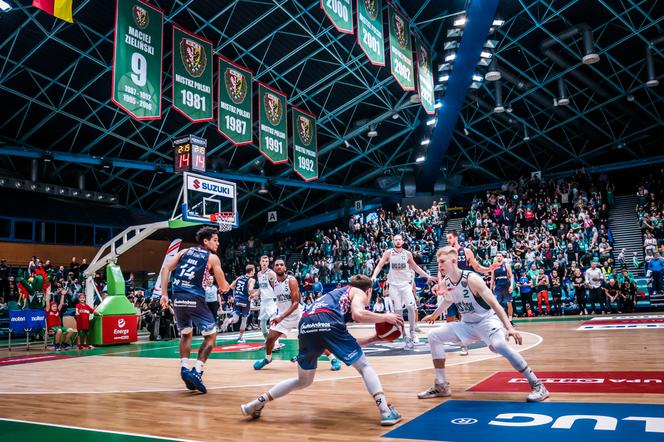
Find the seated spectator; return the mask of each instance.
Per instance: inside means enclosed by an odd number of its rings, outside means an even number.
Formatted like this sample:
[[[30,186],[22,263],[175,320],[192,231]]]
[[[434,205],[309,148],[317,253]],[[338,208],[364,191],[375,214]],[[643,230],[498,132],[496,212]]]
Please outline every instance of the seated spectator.
[[[71,343],[74,329],[63,326],[61,315],[63,313],[64,301],[64,297],[60,297],[60,303],[58,304],[52,301],[49,304],[46,310],[46,316],[47,332],[49,336],[54,336],[54,348],[56,352],[69,350]]]
[[[617,313],[621,313],[622,306],[625,299],[623,296],[621,288],[617,283],[615,279],[611,278],[608,283],[604,284],[602,288],[604,292],[606,299],[607,310],[614,312],[613,305],[614,301],[617,305]]]

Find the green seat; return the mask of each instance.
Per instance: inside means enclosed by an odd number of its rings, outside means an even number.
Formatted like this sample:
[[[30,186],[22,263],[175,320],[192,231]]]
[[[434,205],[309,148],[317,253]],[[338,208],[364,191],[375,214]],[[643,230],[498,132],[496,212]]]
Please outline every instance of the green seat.
[[[15,301],[10,301],[7,303],[8,311],[19,310],[19,307],[17,302]]]

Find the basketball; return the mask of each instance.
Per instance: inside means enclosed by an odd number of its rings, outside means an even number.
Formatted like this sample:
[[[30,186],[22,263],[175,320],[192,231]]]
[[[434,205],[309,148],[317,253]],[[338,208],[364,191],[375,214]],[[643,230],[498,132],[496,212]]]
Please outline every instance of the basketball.
[[[383,341],[393,341],[397,339],[401,336],[401,332],[397,326],[385,322],[383,323],[375,323],[376,334],[379,339]]]

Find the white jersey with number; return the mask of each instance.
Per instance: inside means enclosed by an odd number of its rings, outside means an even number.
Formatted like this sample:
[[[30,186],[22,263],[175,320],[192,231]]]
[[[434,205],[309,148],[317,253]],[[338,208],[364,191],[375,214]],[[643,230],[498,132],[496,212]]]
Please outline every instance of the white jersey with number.
[[[257,276],[260,291],[260,295],[261,303],[266,302],[274,302],[275,298],[274,288],[273,288],[269,278],[271,272],[269,269],[264,272],[260,271]]]
[[[472,272],[465,270],[461,272],[460,280],[455,283],[446,275],[443,281],[443,287],[446,289],[444,293],[445,299],[454,303],[461,316],[462,321],[468,323],[478,323],[495,315],[493,310],[481,296],[473,294],[468,283],[468,279]]]
[[[295,279],[294,277],[289,275],[283,281],[275,280],[274,290],[274,294],[276,298],[277,311],[280,315],[289,309],[291,305],[291,292],[289,284],[289,281]],[[289,317],[299,316],[301,308],[298,303],[298,307]]]
[[[392,286],[401,286],[406,285],[410,286],[412,281],[411,274],[411,270],[409,265],[407,252],[403,249],[399,252],[394,249],[390,249],[389,254],[389,269],[387,279],[391,287]]]

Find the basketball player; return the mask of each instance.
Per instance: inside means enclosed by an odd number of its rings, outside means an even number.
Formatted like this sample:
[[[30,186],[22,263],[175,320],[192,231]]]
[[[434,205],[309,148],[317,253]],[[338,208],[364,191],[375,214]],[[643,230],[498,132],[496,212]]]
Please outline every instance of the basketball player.
[[[357,340],[349,333],[345,325],[344,318],[347,313],[352,313],[353,320],[360,323],[374,323],[385,322],[403,328],[403,316],[388,313],[378,314],[366,310],[370,300],[372,291],[372,281],[365,275],[355,275],[350,280],[350,286],[339,288],[325,294],[308,307],[299,323],[299,333],[298,376],[279,383],[253,401],[241,405],[242,414],[257,419],[268,402],[284,396],[296,390],[305,388],[312,384],[315,376],[318,358],[328,348],[342,359],[346,365],[351,365],[360,373],[369,392],[373,397],[380,411],[381,417],[381,425],[387,426],[397,424],[401,419],[401,415],[386,400],[379,378],[368,362],[360,346],[380,340],[376,335],[368,338]]]
[[[170,274],[174,271],[173,288],[173,304],[177,325],[181,335],[179,348],[181,361],[181,377],[189,391],[197,389],[202,393],[208,392],[202,381],[202,377],[204,365],[216,341],[216,325],[215,318],[205,302],[205,287],[208,283],[210,272],[214,275],[218,288],[222,292],[228,291],[229,285],[222,270],[220,261],[216,253],[219,247],[218,230],[212,227],[203,227],[196,233],[196,241],[200,246],[182,250],[161,270],[162,294],[160,301],[163,308],[168,307],[168,283]],[[199,349],[197,360],[193,369],[189,370],[189,360],[194,324],[205,339]]]
[[[471,268],[477,272],[485,274],[491,271],[491,268],[484,267],[477,261],[472,250],[461,246],[458,241],[458,234],[456,230],[450,230],[446,235],[448,245],[457,251],[458,263],[458,267],[462,270],[470,270]],[[460,315],[454,304],[449,307],[447,313],[447,317],[448,322],[453,322],[456,320],[460,319]],[[460,355],[463,356],[468,356],[468,347],[462,344]]]
[[[384,252],[382,257],[377,264],[372,276],[372,282],[376,280],[384,265],[389,262],[389,268],[387,279],[389,286],[389,295],[393,302],[393,307],[396,314],[401,315],[405,304],[408,313],[409,327],[409,336],[405,337],[405,348],[410,349],[414,348],[414,344],[415,324],[417,320],[417,308],[415,298],[412,289],[412,285],[413,279],[411,270],[428,279],[435,280],[415,263],[411,252],[403,249],[403,237],[399,234],[393,236],[394,247]],[[403,335],[406,336],[405,329]]]
[[[259,292],[258,288],[254,289],[255,281],[254,277],[255,271],[255,266],[249,263],[245,268],[245,274],[237,278],[230,286],[234,293],[234,310],[232,316],[224,321],[221,328],[222,333],[226,332],[229,326],[236,323],[241,320],[239,335],[237,343],[241,344],[247,342],[244,338],[247,322],[250,312],[251,303],[250,298],[254,298],[258,296]]]
[[[451,396],[451,389],[445,374],[445,342],[460,342],[466,345],[481,339],[492,351],[504,356],[515,369],[527,379],[532,389],[526,400],[534,402],[541,401],[549,396],[548,391],[530,368],[522,356],[509,346],[507,340],[511,335],[517,344],[522,345],[522,337],[511,325],[506,314],[491,291],[480,276],[468,270],[461,270],[457,263],[457,252],[453,247],[447,246],[440,249],[436,254],[440,270],[445,277],[436,287],[437,294],[444,296],[444,300],[434,313],[425,317],[423,321],[432,322],[454,302],[462,318],[460,322],[446,323],[430,333],[428,338],[436,375],[434,386],[418,394],[419,399]]]
[[[513,310],[512,299],[513,287],[513,274],[510,265],[504,261],[503,255],[499,252],[496,256],[495,262],[498,266],[491,271],[491,277],[490,288],[498,300],[499,303],[507,313],[509,319],[512,324]]]
[[[265,343],[265,355],[264,359],[254,362],[254,369],[259,370],[271,363],[274,344],[281,336],[285,337],[290,330],[297,326],[301,316],[301,308],[299,302],[299,290],[298,283],[295,277],[287,274],[286,263],[281,259],[275,260],[274,269],[276,276],[274,287],[274,294],[276,299],[277,315],[270,322],[270,328]]]
[[[274,292],[274,287],[276,279],[276,275],[274,271],[269,268],[269,258],[267,255],[263,255],[260,259],[260,270],[257,275],[258,283],[260,291],[260,304],[259,319],[260,327],[264,337],[267,338],[268,334],[268,326],[269,322],[277,313],[276,299]]]

